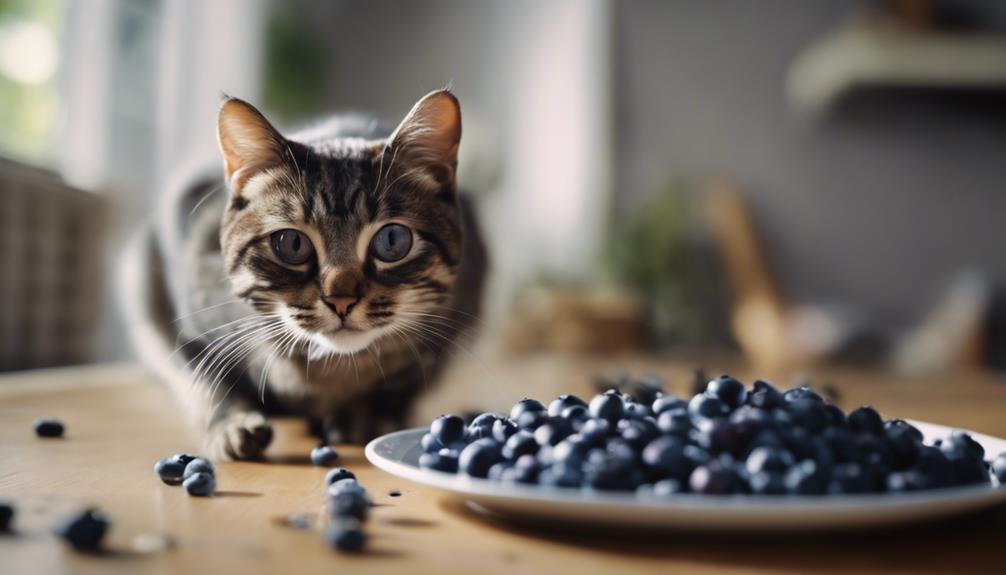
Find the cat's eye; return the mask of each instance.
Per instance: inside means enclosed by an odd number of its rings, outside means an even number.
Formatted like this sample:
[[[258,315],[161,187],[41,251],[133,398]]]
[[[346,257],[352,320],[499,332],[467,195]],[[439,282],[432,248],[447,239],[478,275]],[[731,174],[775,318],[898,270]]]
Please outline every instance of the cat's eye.
[[[306,263],[314,254],[314,248],[309,238],[303,233],[294,229],[285,229],[273,233],[271,236],[271,247],[276,256],[283,262],[290,265],[300,265]]]
[[[412,232],[405,226],[392,223],[384,226],[376,233],[371,242],[371,252],[378,259],[384,262],[389,263],[403,259],[410,251],[413,241]]]

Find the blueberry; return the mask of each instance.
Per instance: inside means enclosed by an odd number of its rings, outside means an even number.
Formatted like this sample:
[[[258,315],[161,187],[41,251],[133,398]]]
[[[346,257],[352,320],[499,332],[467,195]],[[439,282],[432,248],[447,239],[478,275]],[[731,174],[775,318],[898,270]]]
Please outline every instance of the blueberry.
[[[331,498],[337,497],[340,493],[351,492],[366,497],[367,493],[366,489],[354,478],[346,478],[335,482],[328,486],[326,490],[326,495]]]
[[[663,433],[683,437],[687,437],[688,433],[692,427],[690,418],[687,413],[675,410],[670,410],[661,413],[657,419],[657,427]]]
[[[887,476],[886,485],[888,491],[895,492],[906,492],[924,489],[928,487],[924,476],[919,472],[912,470],[894,472]]]
[[[984,459],[985,449],[968,434],[960,431],[954,431],[949,438],[947,438],[940,444],[940,449],[949,456],[953,452],[958,452],[962,453],[968,457],[981,460]]]
[[[185,467],[183,475],[183,480],[197,473],[207,473],[212,476],[215,476],[215,467],[209,460],[202,458],[196,458],[189,462]]]
[[[784,483],[788,493],[803,495],[819,495],[825,493],[828,486],[826,475],[814,459],[804,459],[793,466],[784,474]]]
[[[78,514],[70,517],[57,524],[53,530],[56,535],[60,537],[76,550],[81,551],[95,551],[101,546],[101,542],[109,526],[109,521],[103,514],[95,509],[88,509]]]
[[[425,433],[420,440],[420,445],[424,453],[435,453],[444,447],[429,433]]]
[[[310,456],[312,464],[319,466],[329,467],[335,464],[339,457],[338,453],[333,447],[326,445],[321,445],[312,449]]]
[[[687,409],[687,403],[673,395],[659,395],[651,405],[651,410],[654,415],[658,416],[664,412],[675,409]]]
[[[502,449],[502,456],[507,459],[513,461],[523,455],[530,454],[535,454],[539,449],[539,444],[536,440],[535,434],[525,430],[520,430],[509,438],[504,445]]]
[[[635,490],[637,486],[644,482],[642,472],[632,459],[628,459],[608,452],[598,452],[589,457],[587,463],[583,465],[585,483],[593,488],[601,490],[626,491]]]
[[[859,462],[863,461],[863,454],[856,440],[851,433],[845,427],[836,427],[832,426],[825,429],[822,434],[822,438],[829,448],[837,461],[844,462]]]
[[[503,481],[504,477],[510,476],[510,472],[506,470],[513,468],[513,462],[507,461],[501,461],[491,466],[487,474],[487,479],[494,481]]]
[[[565,408],[560,415],[563,419],[567,420],[573,427],[575,429],[579,428],[584,422],[590,418],[589,412],[587,406],[583,405],[575,405]]]
[[[719,399],[710,395],[700,394],[693,397],[689,402],[689,413],[693,418],[702,419],[710,419],[724,417],[729,413],[729,407]]]
[[[198,456],[193,454],[185,453],[177,453],[170,458],[174,461],[181,463],[183,467],[187,466],[191,461],[198,458]]]
[[[893,464],[896,469],[903,469],[907,468],[913,464],[919,452],[922,442],[914,432],[914,428],[895,426],[889,426],[885,428],[886,440],[891,452]]]
[[[585,459],[591,446],[578,434],[574,434],[569,436],[554,446],[551,453],[552,460],[555,462],[568,462],[572,464],[578,464]]]
[[[494,464],[502,460],[502,456],[499,446],[495,441],[486,439],[480,439],[468,445],[462,450],[458,459],[458,467],[461,472],[473,477],[486,478],[489,468]]]
[[[614,428],[606,419],[593,418],[584,422],[579,431],[579,435],[582,437],[583,441],[591,445],[598,445],[604,441],[611,433]]]
[[[783,399],[787,402],[791,402],[800,399],[809,399],[823,402],[823,398],[818,394],[806,386],[801,386],[792,388],[783,393]]]
[[[953,469],[956,484],[962,485],[981,484],[987,484],[990,480],[990,476],[982,460],[974,458],[967,454],[957,451],[948,454],[944,451]]]
[[[766,429],[757,433],[749,442],[748,447],[749,447],[748,452],[753,451],[754,448],[761,447],[768,447],[785,448],[785,444],[779,432],[770,429]]]
[[[685,448],[687,444],[679,437],[665,436],[655,439],[645,446],[642,452],[642,460],[651,477],[659,479],[674,478],[684,481],[693,469],[693,462],[685,456]]]
[[[847,424],[846,416],[842,409],[835,405],[830,403],[825,403],[824,408],[824,413],[827,421],[827,425],[831,427],[844,428]]]
[[[748,402],[751,406],[764,409],[770,409],[782,406],[784,402],[783,394],[771,384],[762,380],[756,380],[753,384],[753,389],[748,395]]]
[[[617,427],[620,437],[624,440],[636,450],[640,450],[659,435],[659,430],[656,425],[650,418],[642,419],[624,420],[620,421]]]
[[[329,511],[333,517],[352,517],[360,521],[365,521],[369,513],[370,503],[366,495],[358,492],[350,491],[343,491],[328,499]]]
[[[12,523],[15,513],[15,508],[11,503],[0,501],[0,533],[8,533],[12,531]]]
[[[445,448],[436,453],[425,453],[420,456],[419,461],[420,468],[431,469],[447,473],[456,473],[458,469],[458,454],[454,451]]]
[[[874,487],[875,483],[872,475],[858,463],[844,463],[835,466],[832,470],[831,478],[826,489],[827,494],[853,494],[868,493],[874,491]]]
[[[655,496],[662,497],[683,493],[686,491],[684,484],[680,481],[676,479],[663,479],[652,484],[652,492]]]
[[[542,412],[544,416],[547,414],[547,410],[543,404],[536,400],[528,398],[524,398],[513,406],[510,412],[510,420],[518,421],[523,414],[528,413],[535,413]]]
[[[884,424],[882,418],[876,410],[869,406],[862,406],[850,412],[847,417],[847,423],[850,430],[856,433],[875,435],[881,435],[884,431]]]
[[[884,425],[885,429],[889,432],[892,430],[903,430],[909,433],[918,442],[923,442],[924,437],[921,431],[912,425],[905,421],[900,419],[893,419],[885,422]]]
[[[955,472],[954,466],[944,453],[938,448],[932,446],[920,445],[912,468],[925,478],[927,485],[933,488],[947,487],[953,485]]]
[[[357,553],[363,550],[367,541],[367,537],[363,531],[360,523],[357,519],[350,517],[345,517],[332,522],[326,529],[325,534],[325,538],[328,544],[333,548],[339,551],[344,552]]]
[[[787,491],[782,472],[759,471],[758,473],[751,475],[748,484],[752,493],[759,495],[783,495]]]
[[[794,423],[805,428],[812,433],[818,433],[825,428],[828,422],[828,417],[826,413],[824,403],[820,401],[806,398],[790,401],[786,407],[786,411],[790,414]]]
[[[725,495],[743,492],[741,477],[730,467],[715,461],[695,468],[689,476],[689,484],[692,492],[710,495]]]
[[[547,411],[547,414],[552,417],[561,417],[564,411],[571,407],[579,406],[586,407],[587,403],[575,395],[563,394],[549,404]]]
[[[518,431],[517,425],[509,419],[502,418],[494,422],[492,429],[492,438],[499,443],[505,443],[509,437]]]
[[[549,421],[536,428],[534,432],[534,437],[539,445],[554,445],[569,435],[573,432],[571,425],[565,420],[559,417],[549,418]]]
[[[541,425],[547,422],[549,418],[545,411],[527,411],[520,415],[520,416],[516,421],[517,426],[522,429],[533,430],[537,429]]]
[[[686,445],[683,451],[684,455],[689,461],[692,468],[705,464],[711,460],[711,456],[707,451],[696,445]]]
[[[446,446],[459,442],[464,441],[466,428],[464,422],[460,417],[452,415],[441,415],[432,422],[430,426],[430,433],[441,445]]]
[[[356,477],[354,473],[344,468],[334,468],[327,472],[325,479],[325,486],[330,486],[339,481],[346,479],[355,479]]]
[[[39,418],[34,423],[33,427],[35,432],[38,437],[51,438],[58,438],[63,436],[64,432],[64,424],[58,420],[50,418]]]
[[[494,413],[487,412],[479,415],[469,424],[466,435],[468,440],[472,441],[483,438],[492,437],[493,424],[501,417]]]
[[[523,455],[517,459],[514,465],[515,481],[521,483],[536,483],[541,467],[534,455]]]
[[[583,475],[579,465],[562,462],[558,462],[550,466],[541,470],[538,477],[539,484],[547,486],[558,487],[579,487],[583,481]]]
[[[775,447],[761,446],[753,449],[747,457],[745,461],[745,469],[752,476],[761,472],[783,473],[795,463],[793,455],[787,450]]]
[[[747,392],[743,384],[738,380],[727,375],[722,375],[708,382],[705,390],[705,394],[718,399],[731,408],[736,408],[745,403],[747,399]]]
[[[595,396],[591,401],[589,405],[589,412],[592,417],[606,420],[611,424],[615,423],[624,415],[624,403],[618,393],[611,390]]]
[[[990,470],[994,474],[1001,484],[1006,485],[1006,453],[1001,454],[992,462]]]
[[[198,496],[202,497],[211,496],[215,489],[215,481],[213,475],[203,472],[198,472],[187,477],[182,484],[188,494],[192,496]]]
[[[166,484],[171,485],[177,485],[181,484],[185,470],[185,466],[180,462],[173,459],[166,458],[162,458],[155,463],[154,469],[159,478]]]

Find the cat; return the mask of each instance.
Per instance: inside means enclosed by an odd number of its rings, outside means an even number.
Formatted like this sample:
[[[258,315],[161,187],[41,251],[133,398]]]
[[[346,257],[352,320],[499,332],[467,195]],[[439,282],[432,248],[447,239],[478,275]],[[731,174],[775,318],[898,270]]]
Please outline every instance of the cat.
[[[486,271],[485,252],[471,205],[456,187],[457,158],[461,135],[460,103],[449,90],[438,90],[422,98],[393,131],[381,130],[377,122],[357,117],[337,117],[285,138],[252,104],[226,96],[218,113],[217,132],[224,173],[182,178],[165,197],[159,220],[142,228],[131,243],[120,272],[126,321],[141,358],[166,382],[180,402],[181,411],[202,430],[208,455],[222,459],[260,459],[273,438],[270,415],[306,416],[328,441],[359,443],[403,426],[417,395],[433,383],[456,339],[470,335],[477,321]]]

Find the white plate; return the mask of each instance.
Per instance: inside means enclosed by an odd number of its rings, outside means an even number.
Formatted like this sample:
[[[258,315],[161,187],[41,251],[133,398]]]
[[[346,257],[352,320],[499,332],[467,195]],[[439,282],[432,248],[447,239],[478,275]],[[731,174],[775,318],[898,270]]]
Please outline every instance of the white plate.
[[[714,531],[835,529],[877,527],[928,521],[979,510],[1006,502],[1006,487],[975,486],[905,493],[834,496],[707,496],[686,494],[663,498],[637,498],[633,493],[612,493],[586,489],[545,487],[534,485],[509,484],[422,469],[417,464],[422,451],[419,442],[427,428],[415,428],[385,435],[370,442],[365,451],[367,459],[378,468],[397,476],[441,490],[463,499],[475,510],[513,520],[581,525],[585,524],[648,528],[661,528]],[[971,432],[972,437],[985,447],[987,458],[1006,451],[1006,440]],[[923,433],[927,442],[947,436],[956,428],[912,421]]]

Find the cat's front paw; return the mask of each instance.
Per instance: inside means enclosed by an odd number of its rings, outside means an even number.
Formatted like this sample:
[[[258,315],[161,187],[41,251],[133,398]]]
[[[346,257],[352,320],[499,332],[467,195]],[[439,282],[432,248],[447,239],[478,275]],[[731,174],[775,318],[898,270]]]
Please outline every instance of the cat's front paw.
[[[273,429],[260,412],[236,411],[228,415],[211,426],[208,431],[206,439],[207,449],[213,457],[226,460],[249,460],[261,458],[265,450],[271,442],[273,437]]]

